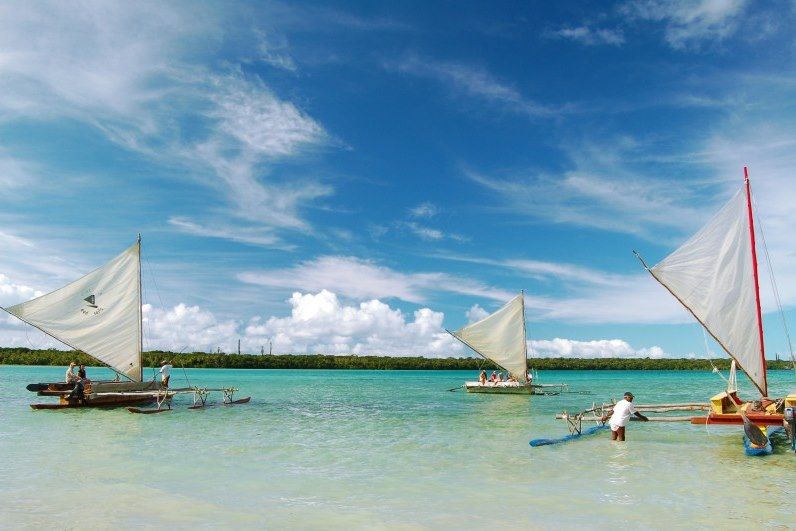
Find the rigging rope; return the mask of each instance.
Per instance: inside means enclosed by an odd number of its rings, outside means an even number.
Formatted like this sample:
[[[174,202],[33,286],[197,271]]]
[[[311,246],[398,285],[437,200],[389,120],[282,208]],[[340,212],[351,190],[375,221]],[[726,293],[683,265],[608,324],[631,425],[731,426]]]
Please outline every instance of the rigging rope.
[[[790,358],[793,365],[794,371],[796,371],[796,358],[794,358],[792,343],[789,331],[782,306],[781,300],[773,270],[773,265],[771,261],[762,224],[758,215],[756,215],[758,227],[760,233],[769,273],[770,280],[774,296],[780,315],[788,344]],[[755,210],[757,213],[758,210],[756,202],[755,203]]]

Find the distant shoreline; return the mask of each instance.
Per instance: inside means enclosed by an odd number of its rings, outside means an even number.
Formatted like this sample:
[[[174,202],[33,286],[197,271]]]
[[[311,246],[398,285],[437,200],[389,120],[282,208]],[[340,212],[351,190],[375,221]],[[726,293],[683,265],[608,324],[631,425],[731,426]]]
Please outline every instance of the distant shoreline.
[[[343,355],[297,354],[256,355],[242,354],[178,353],[159,351],[144,352],[144,367],[158,366],[163,359],[171,360],[176,367],[197,368],[274,369],[337,369],[360,370],[464,370],[495,369],[494,363],[478,358],[441,358]],[[725,370],[729,369],[730,359],[638,358],[531,358],[528,365],[537,370],[695,370],[699,371],[712,370],[711,360],[716,367]],[[84,354],[73,351],[48,350],[36,350],[25,348],[0,348],[0,365],[25,365],[66,366],[72,361],[90,366],[97,366],[96,360]],[[791,362],[784,360],[767,360],[768,370],[792,369]]]

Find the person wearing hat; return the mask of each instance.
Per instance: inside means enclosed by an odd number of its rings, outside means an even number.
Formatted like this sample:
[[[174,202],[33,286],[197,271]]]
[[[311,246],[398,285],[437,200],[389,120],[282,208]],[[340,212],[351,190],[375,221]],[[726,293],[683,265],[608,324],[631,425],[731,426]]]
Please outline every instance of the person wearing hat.
[[[161,363],[160,373],[162,380],[162,388],[168,388],[169,381],[170,377],[170,371],[172,368],[171,362],[164,360]]]
[[[626,392],[623,399],[618,402],[614,405],[613,412],[610,417],[609,424],[611,431],[611,441],[625,441],[625,428],[632,414],[644,421],[650,420],[646,416],[635,410],[635,406],[632,403],[634,396],[631,392]],[[603,422],[609,417],[606,413],[601,419]]]
[[[78,380],[78,376],[74,373],[74,369],[76,366],[76,362],[71,362],[65,374],[65,383],[72,383]]]

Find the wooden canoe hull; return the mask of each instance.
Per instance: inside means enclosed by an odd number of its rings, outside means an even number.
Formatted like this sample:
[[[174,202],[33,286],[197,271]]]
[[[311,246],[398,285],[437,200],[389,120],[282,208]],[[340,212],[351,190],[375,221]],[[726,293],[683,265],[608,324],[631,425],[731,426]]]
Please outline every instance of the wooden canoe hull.
[[[162,389],[161,383],[152,381],[146,382],[116,381],[90,381],[91,392],[97,393],[114,392],[145,391],[154,391]],[[70,393],[76,384],[73,383],[56,382],[50,383],[31,384],[27,386],[28,391],[36,392],[40,396],[58,396]]]
[[[691,424],[727,425],[743,425],[744,423],[740,414],[721,414],[711,413],[705,417],[695,417],[691,419]],[[755,424],[762,426],[783,426],[784,415],[780,414],[747,413],[747,417]]]
[[[32,404],[30,405],[32,409],[37,410],[71,409],[82,408],[112,408],[148,404],[156,402],[156,397],[151,395],[137,396],[104,396],[100,395],[94,398],[87,397],[83,402],[74,399],[69,401],[63,400],[58,403]]]

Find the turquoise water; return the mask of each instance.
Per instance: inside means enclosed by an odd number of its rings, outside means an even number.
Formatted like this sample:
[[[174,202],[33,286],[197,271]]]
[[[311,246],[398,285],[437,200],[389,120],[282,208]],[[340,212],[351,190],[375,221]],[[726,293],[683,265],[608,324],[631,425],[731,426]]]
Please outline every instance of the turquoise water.
[[[0,375],[0,527],[116,528],[129,527],[356,528],[601,528],[792,528],[796,523],[796,455],[783,449],[768,458],[747,458],[743,452],[740,429],[673,424],[631,423],[626,444],[610,444],[607,432],[565,445],[530,448],[529,439],[565,435],[565,425],[552,417],[564,409],[574,411],[632,390],[638,403],[702,401],[724,386],[717,376],[700,372],[624,372],[550,371],[542,374],[542,382],[567,382],[572,390],[592,393],[541,397],[474,395],[446,390],[476,376],[474,372],[406,371],[187,370],[192,385],[236,386],[253,398],[251,404],[194,411],[178,408],[162,415],[133,415],[124,410],[30,411],[29,402],[54,400],[24,391],[26,383],[60,379],[63,367],[1,367]],[[772,395],[779,396],[796,387],[792,370],[770,373]],[[177,369],[172,384],[183,385],[183,372]]]

